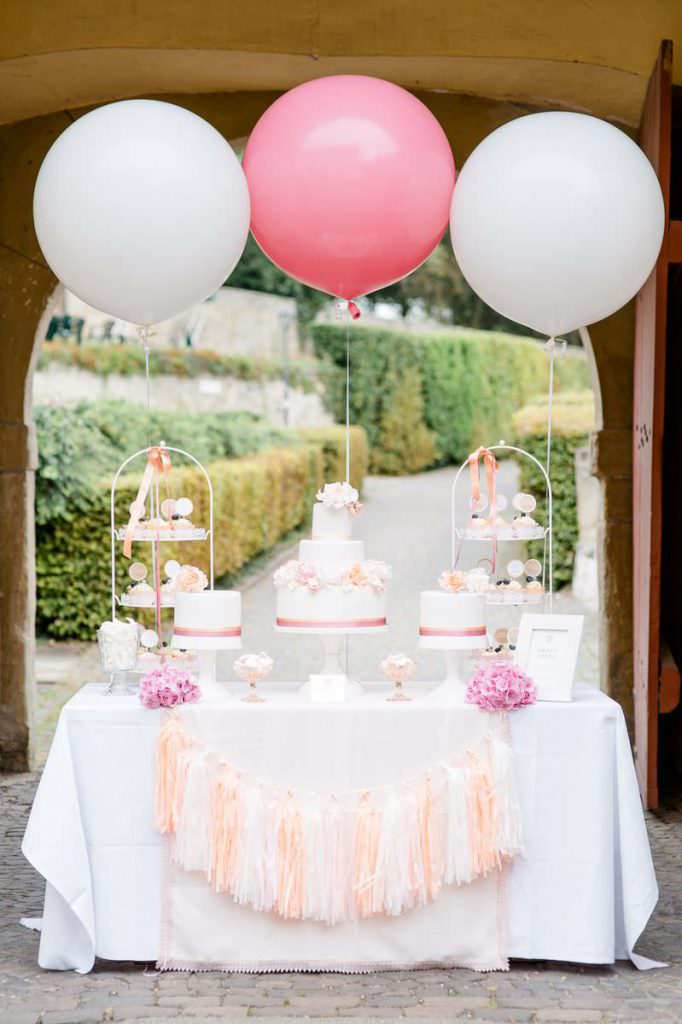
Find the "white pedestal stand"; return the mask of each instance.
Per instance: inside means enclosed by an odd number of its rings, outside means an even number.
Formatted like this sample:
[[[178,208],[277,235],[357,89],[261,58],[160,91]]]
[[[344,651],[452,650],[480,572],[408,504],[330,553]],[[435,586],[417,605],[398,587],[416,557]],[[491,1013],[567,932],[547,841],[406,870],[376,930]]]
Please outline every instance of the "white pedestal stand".
[[[323,689],[327,680],[330,690],[338,690],[340,685],[345,692],[346,697],[358,695],[364,693],[364,687],[358,682],[350,679],[347,675],[342,662],[347,635],[343,633],[320,634],[324,652],[324,659],[322,667],[319,673],[312,674],[307,682],[300,687],[299,694],[311,700],[313,685],[318,689]]]
[[[445,697],[457,702],[463,702],[466,689],[467,681],[463,674],[463,659],[471,652],[453,649],[448,649],[443,652],[445,656],[446,674],[444,682],[437,687],[431,692],[430,696]]]
[[[196,650],[196,654],[198,662],[198,681],[203,697],[213,697],[218,695],[222,698],[232,696],[225,687],[218,683],[216,678],[217,650]]]

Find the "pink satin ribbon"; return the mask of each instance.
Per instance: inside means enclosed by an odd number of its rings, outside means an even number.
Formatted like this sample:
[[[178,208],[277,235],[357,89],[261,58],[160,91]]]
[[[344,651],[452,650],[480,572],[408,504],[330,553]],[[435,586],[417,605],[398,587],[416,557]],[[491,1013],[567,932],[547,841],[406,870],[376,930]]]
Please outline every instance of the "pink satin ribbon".
[[[223,628],[198,628],[182,627],[175,625],[173,631],[175,636],[184,637],[211,638],[219,638],[240,636],[242,631],[240,626]]]
[[[386,617],[380,618],[341,620],[309,620],[276,617],[276,625],[289,628],[353,628],[376,627],[386,626],[387,622]]]
[[[486,636],[487,631],[485,626],[465,628],[466,629],[448,629],[419,626],[419,635],[427,637],[445,637],[460,638]]]

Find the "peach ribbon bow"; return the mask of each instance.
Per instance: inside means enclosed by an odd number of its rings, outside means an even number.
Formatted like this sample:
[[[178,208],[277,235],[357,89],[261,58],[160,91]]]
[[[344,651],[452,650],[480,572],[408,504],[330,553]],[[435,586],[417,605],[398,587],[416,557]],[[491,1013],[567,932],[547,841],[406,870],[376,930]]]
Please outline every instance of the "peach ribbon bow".
[[[148,454],[148,459],[135,501],[131,505],[129,521],[127,525],[124,540],[123,553],[126,558],[130,558],[132,554],[132,545],[135,529],[145,510],[145,501],[153,480],[155,471],[159,471],[167,474],[171,467],[171,460],[167,451],[163,447],[151,447]]]
[[[484,462],[490,506],[490,518],[493,542],[492,559],[492,569],[494,575],[496,559],[496,486],[497,462],[494,453],[488,448],[480,447],[467,458],[470,467],[471,479],[472,501],[475,505],[481,497],[480,482],[480,459]]]

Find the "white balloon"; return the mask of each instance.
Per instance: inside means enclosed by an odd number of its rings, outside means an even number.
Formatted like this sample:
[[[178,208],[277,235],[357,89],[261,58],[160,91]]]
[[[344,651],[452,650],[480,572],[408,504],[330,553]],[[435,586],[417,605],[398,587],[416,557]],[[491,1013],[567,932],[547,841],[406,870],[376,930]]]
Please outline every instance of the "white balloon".
[[[130,100],[103,106],[79,118],[60,135],[46,155],[38,175],[34,196],[34,223],[40,247],[53,272],[79,298],[109,315],[141,325],[158,323],[205,299],[225,282],[244,250],[250,223],[250,203],[246,179],[234,151],[218,131],[200,117],[176,105],[152,100]]]
[[[638,292],[654,267],[662,242],[665,213],[658,177],[641,149],[623,132],[598,118],[570,112],[548,112],[524,116],[497,129],[481,142],[464,164],[455,187],[451,210],[451,236],[458,265],[470,286],[487,304],[506,317],[553,337],[599,321],[622,307]]]

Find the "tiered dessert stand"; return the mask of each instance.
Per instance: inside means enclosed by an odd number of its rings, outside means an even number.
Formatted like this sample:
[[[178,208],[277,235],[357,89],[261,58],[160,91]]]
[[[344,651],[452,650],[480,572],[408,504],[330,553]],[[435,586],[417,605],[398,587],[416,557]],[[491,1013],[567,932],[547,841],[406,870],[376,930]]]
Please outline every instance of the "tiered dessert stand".
[[[547,525],[538,525],[536,529],[525,529],[521,535],[513,535],[511,523],[508,530],[493,532],[492,527],[481,530],[474,530],[458,525],[456,499],[458,485],[465,469],[469,467],[468,460],[460,466],[453,481],[451,492],[451,516],[452,566],[457,567],[463,543],[468,542],[488,543],[492,549],[498,544],[511,543],[523,543],[534,540],[543,540],[543,556],[541,564],[541,578],[543,590],[541,595],[532,597],[522,593],[515,597],[506,593],[504,599],[494,592],[487,592],[486,597],[488,605],[503,605],[512,606],[546,604],[547,611],[551,614],[553,602],[553,500],[551,483],[545,468],[539,460],[528,451],[515,446],[502,442],[487,449],[491,452],[505,451],[514,453],[528,459],[540,470],[545,484],[547,496]]]
[[[173,596],[163,595],[157,610],[157,586],[151,592],[131,599],[124,593],[118,595],[116,556],[117,544],[126,541],[126,527],[117,525],[116,512],[116,496],[119,479],[127,468],[136,460],[148,456],[153,447],[158,447],[162,452],[174,453],[188,460],[199,468],[205,480],[209,498],[209,528],[197,527],[185,528],[175,531],[171,528],[153,532],[137,525],[132,536],[133,543],[145,543],[151,546],[152,579],[156,581],[160,578],[161,558],[161,545],[165,542],[207,542],[209,546],[209,589],[214,590],[214,496],[210,478],[204,466],[190,453],[182,449],[161,443],[157,446],[149,446],[136,452],[124,460],[118,468],[112,482],[110,502],[111,562],[111,591],[112,621],[116,620],[118,608],[141,609],[152,609],[156,611],[159,625],[161,611],[174,608],[175,601]],[[163,502],[159,494],[158,481],[154,481],[147,494],[146,505],[150,521],[163,518],[162,509]],[[198,651],[200,680],[206,681],[215,678],[215,651]],[[158,629],[159,659],[163,657],[162,638]],[[144,667],[138,664],[136,671],[145,671]]]

